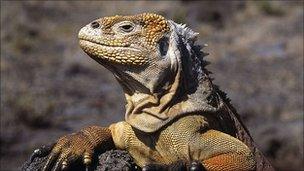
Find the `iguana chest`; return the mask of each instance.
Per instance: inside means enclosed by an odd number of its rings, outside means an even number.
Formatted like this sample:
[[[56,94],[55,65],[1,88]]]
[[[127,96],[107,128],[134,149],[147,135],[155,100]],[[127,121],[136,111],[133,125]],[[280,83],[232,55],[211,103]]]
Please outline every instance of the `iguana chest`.
[[[203,115],[189,115],[181,118],[172,123],[158,132],[153,134],[144,133],[133,128],[125,122],[117,123],[121,127],[121,135],[117,134],[113,136],[114,142],[122,148],[127,150],[132,156],[135,160],[138,165],[142,166],[148,163],[158,163],[169,164],[175,162],[179,160],[190,160],[189,143],[194,139],[200,136],[200,131],[207,123]]]

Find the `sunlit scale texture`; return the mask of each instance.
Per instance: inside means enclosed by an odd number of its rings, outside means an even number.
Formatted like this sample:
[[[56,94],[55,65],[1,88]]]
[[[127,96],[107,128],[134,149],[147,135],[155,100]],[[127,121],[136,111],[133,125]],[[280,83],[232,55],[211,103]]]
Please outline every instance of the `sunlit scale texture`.
[[[88,31],[89,34],[81,34],[80,38],[87,41],[80,42],[81,47],[83,48],[85,52],[92,56],[103,59],[113,62],[125,65],[142,65],[146,64],[150,61],[149,56],[150,51],[154,51],[159,40],[164,34],[170,30],[166,19],[160,15],[148,13],[144,13],[139,15],[129,16],[120,16],[106,17],[96,20],[100,25],[100,36],[95,33],[94,35],[94,31]],[[119,34],[118,36],[113,27],[116,24],[123,21],[129,21],[135,24],[140,26],[140,30],[133,33],[127,34]]]
[[[85,42],[80,42],[80,44],[83,48],[84,51],[92,56],[96,57],[112,62],[129,65],[142,65],[148,62],[147,58],[145,58],[141,52],[136,52],[132,53],[132,51],[125,49],[119,49],[116,47],[111,47],[101,46],[96,44]]]
[[[144,13],[144,14],[139,15],[141,19],[144,23],[144,33],[148,44],[150,45],[154,45],[165,32],[169,31],[169,27],[166,19],[160,15],[148,13]]]

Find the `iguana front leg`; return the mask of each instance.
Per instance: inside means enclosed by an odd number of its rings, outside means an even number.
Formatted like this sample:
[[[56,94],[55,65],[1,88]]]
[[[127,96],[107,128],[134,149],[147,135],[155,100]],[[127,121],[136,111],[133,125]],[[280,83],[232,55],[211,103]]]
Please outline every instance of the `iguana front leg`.
[[[200,160],[205,168],[206,170],[219,171],[223,170],[228,171],[234,171],[236,170],[241,171],[254,170],[256,165],[253,154],[250,150],[244,143],[237,139],[229,135],[219,131],[215,130],[209,130],[199,135],[194,135],[197,137],[192,139],[189,144],[190,148],[191,157],[196,160]]]
[[[184,170],[197,171],[207,170],[208,171],[247,171],[254,170],[256,164],[252,154],[247,146],[243,143],[237,139],[227,134],[214,130],[209,130],[201,134],[199,132],[191,138],[190,142],[184,142],[185,144],[189,144],[189,151],[188,161],[178,161],[171,164],[152,164],[152,167],[149,163],[142,168],[147,170],[161,170],[157,168],[162,168],[162,170],[178,170],[173,168],[177,166],[180,169]],[[181,146],[179,153],[184,153],[185,148],[184,150]]]
[[[99,151],[104,151],[115,148],[110,129],[106,127],[92,126],[80,130],[80,132],[67,135],[60,138],[54,146],[44,167],[42,171],[55,170],[62,170],[68,167],[72,162],[76,160],[81,159],[84,165],[87,167],[91,164],[94,152]]]

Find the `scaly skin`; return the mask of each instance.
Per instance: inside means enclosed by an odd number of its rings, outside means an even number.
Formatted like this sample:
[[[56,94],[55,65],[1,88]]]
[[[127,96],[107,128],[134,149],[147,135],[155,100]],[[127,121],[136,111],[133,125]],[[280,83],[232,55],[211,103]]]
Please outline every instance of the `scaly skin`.
[[[190,115],[181,118],[171,124],[167,127],[153,134],[147,134],[132,128],[131,125],[126,122],[120,122],[111,126],[112,133],[116,147],[127,150],[135,160],[138,165],[142,167],[151,163],[159,163],[169,165],[180,160],[187,161],[192,161],[194,160],[201,161],[204,167],[208,170],[253,170],[255,167],[255,162],[249,148],[239,140],[229,135],[213,129],[208,129],[208,124],[203,116],[199,115]]]
[[[196,34],[191,30],[159,15],[146,13],[132,16],[121,16],[105,17],[94,21],[81,29],[79,33],[79,42],[81,47],[88,55],[111,71],[123,88],[127,102],[125,121],[112,124],[109,128],[99,127],[88,127],[78,133],[61,137],[53,149],[44,170],[49,170],[53,168],[57,170],[68,167],[70,163],[80,158],[87,167],[91,164],[94,151],[103,151],[115,148],[128,150],[138,165],[145,168],[152,164],[167,166],[182,161],[189,166],[192,161],[199,161],[206,170],[263,170],[256,167],[257,156],[261,155],[252,143],[250,135],[237,117],[229,118],[233,115],[237,115],[220,91],[212,83],[205,68],[205,63],[202,59],[203,54],[195,43]]]

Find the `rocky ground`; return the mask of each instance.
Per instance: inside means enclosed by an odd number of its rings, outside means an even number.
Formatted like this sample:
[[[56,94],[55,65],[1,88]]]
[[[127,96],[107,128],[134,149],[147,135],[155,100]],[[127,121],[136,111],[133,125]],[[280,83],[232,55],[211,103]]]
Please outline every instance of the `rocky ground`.
[[[20,170],[22,165],[36,148],[53,141],[62,135],[77,131],[88,125],[105,125],[123,119],[124,109],[124,99],[121,88],[110,73],[84,54],[78,46],[77,33],[82,26],[99,17],[117,14],[133,14],[143,12],[155,12],[161,14],[178,22],[186,23],[194,30],[200,33],[199,42],[210,44],[206,51],[211,54],[207,59],[212,63],[207,68],[214,73],[215,82],[226,92],[241,115],[259,147],[278,170],[301,170],[303,166],[303,32],[303,1],[260,1],[232,2],[226,1],[214,2],[162,1],[158,2],[146,1],[121,1],[117,2],[103,1],[86,2],[82,1],[17,1],[13,2],[1,1],[1,128],[0,132],[1,154],[0,170]]]
[[[117,150],[111,150],[104,153],[98,155],[97,161],[90,167],[91,170],[98,171],[110,171],[114,170],[119,171],[139,171],[140,167],[135,164],[132,157],[131,157],[127,151]],[[44,157],[37,156],[39,157],[33,157],[28,159],[22,166],[21,170],[24,171],[41,171],[44,166],[46,162],[48,157],[46,156],[42,156]],[[74,165],[69,167],[69,170],[73,171],[74,170],[80,171],[86,169],[81,165]]]

